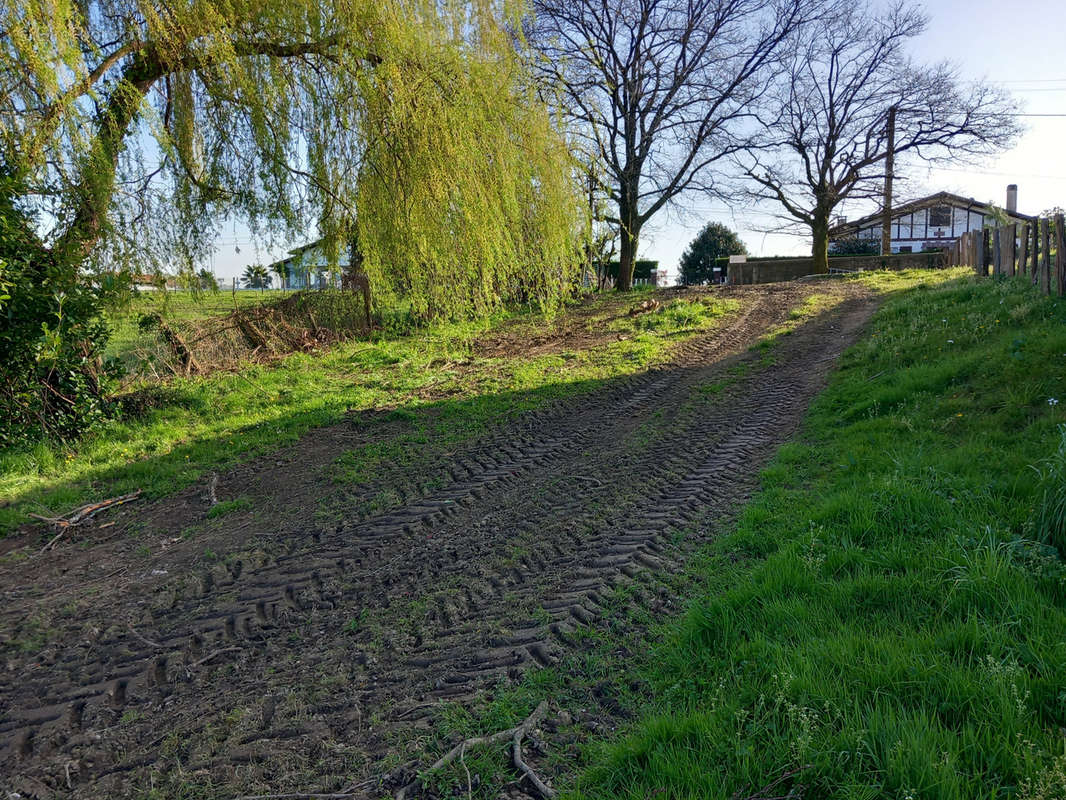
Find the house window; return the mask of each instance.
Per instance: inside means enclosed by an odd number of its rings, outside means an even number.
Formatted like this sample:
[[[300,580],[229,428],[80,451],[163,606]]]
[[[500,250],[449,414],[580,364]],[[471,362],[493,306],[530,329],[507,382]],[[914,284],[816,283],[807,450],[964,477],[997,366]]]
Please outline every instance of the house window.
[[[932,206],[929,211],[929,227],[947,227],[951,225],[952,210],[950,206]]]

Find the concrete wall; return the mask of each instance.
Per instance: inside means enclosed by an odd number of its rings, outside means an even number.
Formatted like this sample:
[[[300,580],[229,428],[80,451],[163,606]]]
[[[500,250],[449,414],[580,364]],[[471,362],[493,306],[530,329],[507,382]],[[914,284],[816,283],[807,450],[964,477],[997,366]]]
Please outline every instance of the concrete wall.
[[[750,259],[746,262],[730,264],[728,268],[728,283],[735,285],[757,284],[787,281],[814,274],[813,257],[792,259]],[[896,254],[889,256],[843,256],[829,258],[830,271],[900,270],[915,268],[938,269],[946,265],[945,255],[939,251],[930,253]]]

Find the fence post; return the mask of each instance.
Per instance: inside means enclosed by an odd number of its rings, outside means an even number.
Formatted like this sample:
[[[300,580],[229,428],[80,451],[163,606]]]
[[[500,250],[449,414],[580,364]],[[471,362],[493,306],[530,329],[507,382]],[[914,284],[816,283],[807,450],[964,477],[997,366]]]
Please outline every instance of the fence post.
[[[1047,295],[1051,294],[1050,255],[1050,221],[1047,217],[1040,220],[1041,243],[1040,286],[1042,292]]]
[[[993,274],[997,277],[1002,276],[1003,272],[1002,247],[1002,241],[1001,228],[997,227],[992,231],[993,245]]]
[[[1006,236],[1005,247],[1005,274],[1011,277],[1015,275],[1015,259],[1017,228],[1016,224],[1013,223],[1005,227]]]
[[[1019,239],[1021,247],[1018,263],[1017,275],[1025,275],[1028,269],[1029,249],[1030,244],[1029,231],[1029,223],[1023,223],[1021,227],[1020,235]]]
[[[975,268],[978,274],[982,277],[987,277],[988,273],[987,254],[987,249],[989,237],[989,229],[983,228],[978,231],[976,239],[977,252],[975,262]]]
[[[1066,231],[1064,227],[1066,223],[1066,216],[1060,214],[1055,216],[1055,230],[1056,252],[1055,260],[1056,288],[1059,297],[1066,295]]]
[[[1033,243],[1029,250],[1029,275],[1034,287],[1040,274],[1040,223],[1034,219],[1033,224]]]

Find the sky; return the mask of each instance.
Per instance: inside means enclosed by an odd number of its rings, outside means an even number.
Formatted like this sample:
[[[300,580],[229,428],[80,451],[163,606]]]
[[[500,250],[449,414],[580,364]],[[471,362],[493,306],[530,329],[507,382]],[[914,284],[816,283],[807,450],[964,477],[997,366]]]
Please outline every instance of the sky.
[[[1066,29],[1066,0],[940,0],[923,5],[930,22],[926,32],[912,42],[912,55],[921,62],[932,63],[947,59],[957,64],[963,80],[984,80],[1004,86],[1022,102],[1024,114],[1066,114],[1066,63],[1063,33]],[[1018,183],[1018,211],[1031,215],[1055,206],[1066,206],[1066,117],[1023,117],[1026,130],[1013,149],[972,167],[931,168],[923,166],[909,169],[897,191],[897,197],[913,198],[944,190],[1004,206],[1007,183]],[[801,235],[763,231],[778,225],[772,206],[755,208],[700,196],[682,196],[674,207],[659,213],[643,231],[639,257],[656,260],[674,276],[683,250],[707,221],[722,222],[737,231],[752,255],[803,255],[810,252],[810,240]],[[227,283],[250,263],[268,263],[283,256],[287,248],[258,248],[246,230],[237,225],[218,240],[211,267]],[[843,207],[837,212],[852,219],[877,209],[868,206]]]

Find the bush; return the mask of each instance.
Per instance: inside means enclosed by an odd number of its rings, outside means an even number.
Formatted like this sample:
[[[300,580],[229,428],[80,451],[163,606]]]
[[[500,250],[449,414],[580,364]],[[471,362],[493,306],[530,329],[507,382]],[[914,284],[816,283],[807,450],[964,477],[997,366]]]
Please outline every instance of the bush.
[[[835,239],[829,245],[829,256],[836,255],[840,256],[847,255],[880,255],[881,239],[861,239],[855,236]]]
[[[62,263],[52,252],[42,246],[34,231],[34,220],[15,204],[14,183],[8,178],[0,176],[0,281],[5,299],[0,300],[0,386],[0,446],[23,445],[42,438],[72,439],[98,423],[107,413],[106,391],[114,372],[104,365],[102,357],[109,332],[100,315],[104,295],[115,288],[114,281],[91,284],[79,270]]]

